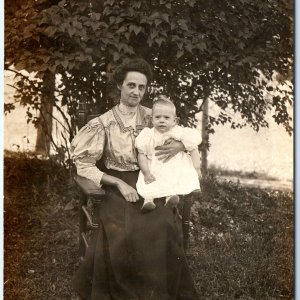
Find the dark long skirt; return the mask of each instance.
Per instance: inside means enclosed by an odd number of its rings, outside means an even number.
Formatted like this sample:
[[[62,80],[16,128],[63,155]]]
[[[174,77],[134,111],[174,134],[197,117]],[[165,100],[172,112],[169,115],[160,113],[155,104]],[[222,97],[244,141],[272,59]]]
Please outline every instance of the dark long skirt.
[[[74,288],[84,299],[99,300],[191,300],[198,299],[196,291],[186,263],[183,246],[181,220],[176,210],[165,207],[162,200],[156,201],[157,207],[154,211],[144,214],[140,212],[142,200],[135,203],[126,202],[118,190],[112,187],[106,188],[107,200],[102,205],[100,211],[101,228],[95,232],[92,238],[84,260],[74,278],[73,283]],[[134,187],[137,180],[138,172],[127,172],[109,171],[110,175],[118,177]]]

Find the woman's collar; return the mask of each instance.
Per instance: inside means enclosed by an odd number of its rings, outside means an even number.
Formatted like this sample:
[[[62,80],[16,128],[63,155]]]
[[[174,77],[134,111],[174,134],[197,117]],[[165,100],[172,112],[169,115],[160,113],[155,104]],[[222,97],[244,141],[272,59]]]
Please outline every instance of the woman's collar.
[[[145,126],[144,122],[145,124],[144,117],[145,119],[145,114],[141,106],[139,104],[136,108],[137,115],[136,116],[136,130],[140,130],[144,128]],[[120,112],[119,105],[115,105],[112,110],[115,118],[120,127],[123,132],[129,131],[133,128],[131,126],[127,127],[124,124],[120,116],[121,113]]]
[[[137,112],[138,106],[132,107],[124,105],[121,101],[120,104],[119,103],[118,108],[121,114],[124,115],[128,115],[135,114]]]

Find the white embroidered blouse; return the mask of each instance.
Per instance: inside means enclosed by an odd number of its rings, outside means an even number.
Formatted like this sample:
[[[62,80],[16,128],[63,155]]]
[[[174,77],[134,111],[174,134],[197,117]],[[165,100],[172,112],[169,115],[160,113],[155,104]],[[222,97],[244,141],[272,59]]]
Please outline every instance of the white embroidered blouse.
[[[130,112],[130,114],[122,115],[122,111],[116,106],[104,114],[91,120],[79,131],[72,141],[70,150],[77,169],[77,174],[91,180],[99,186],[102,177],[104,173],[96,167],[96,162],[101,159],[107,168],[122,171],[129,171],[138,170],[137,153],[134,145],[136,137],[143,128],[151,125],[151,109],[139,105],[135,113]]]

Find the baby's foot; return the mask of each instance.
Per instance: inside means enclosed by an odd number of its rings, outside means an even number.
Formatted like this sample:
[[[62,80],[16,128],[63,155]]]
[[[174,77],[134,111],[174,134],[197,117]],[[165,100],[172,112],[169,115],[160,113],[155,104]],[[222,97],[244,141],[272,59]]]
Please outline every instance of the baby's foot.
[[[152,202],[147,202],[142,206],[141,211],[142,213],[146,213],[151,211],[155,209],[156,205]]]
[[[166,197],[166,202],[165,206],[169,208],[172,208],[176,206],[179,202],[179,197],[178,195],[174,195],[172,196]]]

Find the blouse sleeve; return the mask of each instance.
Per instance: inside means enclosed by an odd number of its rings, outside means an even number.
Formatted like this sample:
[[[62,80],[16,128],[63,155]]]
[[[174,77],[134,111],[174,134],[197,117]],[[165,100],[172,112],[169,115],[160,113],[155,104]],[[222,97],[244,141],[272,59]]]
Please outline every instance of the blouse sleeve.
[[[92,120],[81,129],[74,138],[71,143],[70,151],[72,159],[75,163],[78,175],[85,177],[93,181],[96,185],[100,186],[100,182],[104,173],[99,170],[96,166],[96,162],[102,157],[105,141],[105,131],[102,123],[99,118],[97,118]]]
[[[135,141],[135,146],[139,153],[141,153],[147,155],[147,147],[150,137],[151,133],[151,129],[147,127],[145,128],[144,128],[136,138]]]
[[[201,144],[202,139],[200,131],[194,128],[176,126],[176,127],[171,137],[182,142],[184,144],[185,148],[187,151],[191,151],[197,148],[197,146]]]

